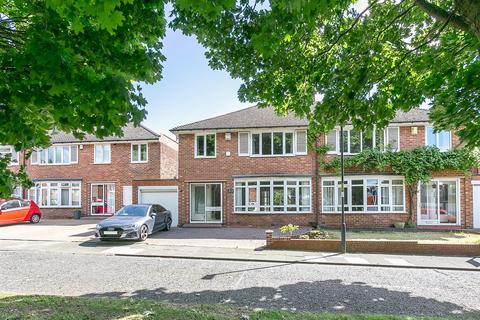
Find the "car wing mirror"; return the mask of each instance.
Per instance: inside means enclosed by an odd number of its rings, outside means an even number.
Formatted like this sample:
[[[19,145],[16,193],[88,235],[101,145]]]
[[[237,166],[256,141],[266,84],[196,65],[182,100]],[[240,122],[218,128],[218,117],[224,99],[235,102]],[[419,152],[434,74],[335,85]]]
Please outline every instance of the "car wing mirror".
[[[149,215],[153,218],[154,218],[158,215],[156,213],[152,213]]]

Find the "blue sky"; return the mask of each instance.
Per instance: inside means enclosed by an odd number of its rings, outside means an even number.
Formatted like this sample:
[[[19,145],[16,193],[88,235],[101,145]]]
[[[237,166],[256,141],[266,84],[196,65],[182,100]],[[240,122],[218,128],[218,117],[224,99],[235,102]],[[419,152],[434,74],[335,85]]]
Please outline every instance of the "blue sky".
[[[242,82],[232,79],[227,72],[210,69],[204,55],[205,49],[192,37],[186,37],[180,31],[175,32],[169,29],[163,42],[164,46],[163,53],[167,59],[164,63],[163,76],[162,80],[153,85],[143,85],[143,92],[148,102],[147,108],[148,114],[143,124],[159,133],[173,135],[168,131],[173,127],[215,116],[250,106],[239,101],[237,97],[237,90]]]

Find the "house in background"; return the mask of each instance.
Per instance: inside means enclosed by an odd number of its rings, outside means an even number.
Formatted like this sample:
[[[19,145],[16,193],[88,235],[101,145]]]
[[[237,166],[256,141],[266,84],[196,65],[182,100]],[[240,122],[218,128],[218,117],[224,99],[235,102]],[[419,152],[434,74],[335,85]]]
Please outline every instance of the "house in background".
[[[81,140],[62,132],[51,133],[51,145],[48,149],[36,150],[26,162],[29,175],[36,186],[23,192],[24,197],[34,200],[40,207],[45,218],[71,218],[74,210],[80,210],[82,215],[99,216],[112,214],[124,205],[139,201],[154,201],[156,197],[168,207],[173,198],[172,211],[176,212],[176,191],[173,197],[168,193],[166,199],[161,191],[144,195],[144,200],[135,193],[144,180],[152,180],[161,181],[164,186],[176,190],[177,162],[178,146],[175,141],[164,135],[160,135],[141,125],[136,127],[130,124],[123,128],[123,137],[112,136],[100,139],[92,135],[87,135]],[[13,171],[23,161],[23,153],[13,153],[11,167]],[[22,192],[17,188],[16,192],[19,196]]]
[[[287,224],[339,226],[341,218],[339,202],[340,186],[338,174],[324,171],[318,166],[319,156],[307,147],[307,121],[292,116],[278,117],[271,108],[261,109],[251,107],[239,111],[177,127],[171,130],[177,137],[179,144],[179,225],[192,225],[219,224],[229,226],[275,226]],[[480,186],[475,184],[480,178],[476,175],[467,178],[460,172],[437,172],[431,182],[420,185],[413,209],[416,214],[416,222],[419,227],[450,228],[465,228],[480,227],[480,206],[473,199],[480,199]],[[347,226],[360,228],[389,227],[396,221],[407,221],[409,200],[405,191],[404,177],[383,173],[361,173],[348,171],[345,180]],[[415,109],[406,113],[400,111],[385,130],[377,130],[369,137],[352,128],[346,127],[344,149],[347,156],[360,152],[366,148],[389,146],[395,150],[406,150],[425,145],[434,146],[445,151],[459,145],[458,137],[452,132],[434,132],[430,124],[427,110]],[[325,135],[320,135],[317,140],[319,145],[327,144],[330,148],[327,158],[339,157],[339,130],[334,130]]]

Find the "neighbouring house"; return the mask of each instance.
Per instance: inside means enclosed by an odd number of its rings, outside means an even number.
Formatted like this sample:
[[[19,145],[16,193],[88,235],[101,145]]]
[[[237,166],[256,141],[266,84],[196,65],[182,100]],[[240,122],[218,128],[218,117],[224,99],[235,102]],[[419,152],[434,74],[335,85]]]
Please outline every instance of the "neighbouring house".
[[[194,225],[219,224],[229,226],[276,226],[290,223],[304,225],[339,226],[341,219],[339,203],[340,180],[337,174],[324,171],[317,165],[319,155],[307,147],[307,121],[293,116],[282,117],[275,114],[271,108],[250,107],[235,112],[177,127],[171,130],[177,137],[179,144],[179,170],[178,174],[180,225]],[[475,172],[471,177],[457,172],[437,172],[431,182],[420,186],[413,206],[417,227],[452,228],[480,228],[480,200],[479,178]],[[347,172],[345,180],[346,200],[346,219],[348,227],[366,228],[391,226],[394,222],[407,220],[409,203],[403,177],[390,174]],[[428,110],[415,109],[409,112],[399,112],[385,130],[377,130],[369,137],[350,127],[345,128],[345,152],[347,156],[360,152],[363,148],[387,145],[395,150],[404,150],[426,145],[436,146],[441,150],[449,150],[460,143],[454,132],[441,132],[435,133],[429,122]],[[327,144],[330,148],[326,158],[339,156],[339,129],[317,138],[318,145]]]
[[[136,127],[130,124],[123,128],[123,137],[112,136],[100,139],[92,135],[87,135],[81,140],[76,138],[71,134],[60,132],[51,132],[51,147],[33,151],[30,158],[26,162],[28,173],[35,185],[29,190],[15,189],[16,195],[35,200],[46,218],[71,218],[74,210],[80,210],[83,216],[99,216],[112,214],[124,205],[139,202],[162,202],[167,208],[171,203],[172,209],[176,213],[177,198],[176,187],[178,143],[165,135],[160,135],[141,125]],[[11,153],[11,169],[15,170],[23,160],[23,152],[16,153],[10,146],[2,146],[0,151],[3,155]]]

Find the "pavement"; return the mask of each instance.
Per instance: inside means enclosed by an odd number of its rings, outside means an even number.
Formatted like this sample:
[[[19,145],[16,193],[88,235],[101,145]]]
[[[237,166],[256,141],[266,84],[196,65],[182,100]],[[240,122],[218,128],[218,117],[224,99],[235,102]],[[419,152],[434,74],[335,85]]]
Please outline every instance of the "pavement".
[[[329,265],[427,269],[480,271],[480,258],[471,257],[420,256],[406,255],[366,254],[344,254],[302,251],[268,250],[264,248],[265,242],[265,230],[252,228],[174,228],[168,232],[159,232],[153,235],[145,242],[101,242],[93,237],[96,220],[45,220],[36,225],[26,224],[0,226],[0,251],[20,251],[66,253],[132,257],[157,258],[251,262],[264,262],[298,264],[325,264]]]

